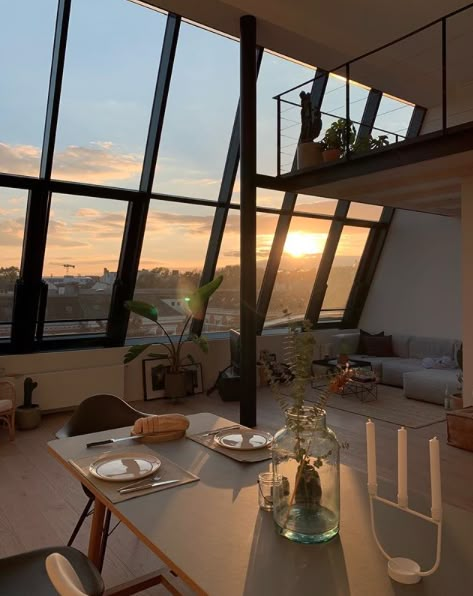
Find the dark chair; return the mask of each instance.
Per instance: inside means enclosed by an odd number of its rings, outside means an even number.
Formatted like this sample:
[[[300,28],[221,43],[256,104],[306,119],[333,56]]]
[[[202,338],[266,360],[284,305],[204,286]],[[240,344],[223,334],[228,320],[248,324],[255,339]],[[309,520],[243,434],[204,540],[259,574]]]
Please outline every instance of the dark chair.
[[[76,549],[69,547],[57,546],[40,549],[5,558],[0,559],[0,595],[5,596],[53,596],[57,596],[57,592],[49,578],[46,566],[46,558],[53,553],[58,553],[62,555],[69,561],[80,580],[88,596],[101,596],[104,591],[104,584],[100,574],[90,560],[82,553]]]
[[[138,411],[119,397],[107,394],[98,394],[90,397],[81,402],[69,420],[56,434],[56,438],[63,438],[70,437],[128,426],[132,426],[137,419],[151,415],[150,414]],[[84,521],[89,514],[94,500],[94,495],[82,484],[83,490],[88,498],[88,502],[80,516],[68,542],[68,546],[72,545]],[[102,570],[110,524],[111,512],[107,510],[105,518],[101,557],[99,569]]]

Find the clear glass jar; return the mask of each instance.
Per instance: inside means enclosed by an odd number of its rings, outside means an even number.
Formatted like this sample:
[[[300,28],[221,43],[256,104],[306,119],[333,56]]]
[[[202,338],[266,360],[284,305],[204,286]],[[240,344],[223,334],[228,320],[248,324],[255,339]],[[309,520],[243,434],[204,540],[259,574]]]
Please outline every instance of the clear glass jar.
[[[336,436],[326,425],[326,411],[319,411],[312,407],[305,406],[300,409],[293,408],[286,411],[286,426],[276,433],[272,446],[273,468],[274,474],[280,474],[283,480],[280,490],[274,492],[273,512],[274,520],[280,534],[294,541],[304,543],[314,543],[325,542],[336,536],[339,531],[340,505],[340,448]]]

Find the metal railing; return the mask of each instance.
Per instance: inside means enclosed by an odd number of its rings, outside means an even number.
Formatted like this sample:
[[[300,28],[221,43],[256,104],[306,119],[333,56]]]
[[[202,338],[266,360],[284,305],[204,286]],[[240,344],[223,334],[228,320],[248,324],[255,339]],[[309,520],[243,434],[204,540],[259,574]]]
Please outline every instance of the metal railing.
[[[298,144],[299,137],[290,137],[282,133],[301,123],[293,120],[291,126],[283,127],[283,123],[288,117],[282,115],[296,108],[301,109],[301,104],[297,103],[286,98],[288,94],[314,83],[318,79],[331,74],[336,74],[344,79],[345,95],[345,115],[341,116],[321,111],[322,115],[334,117],[345,122],[342,158],[349,160],[353,152],[352,139],[352,126],[356,124],[363,127],[364,123],[353,121],[350,116],[350,84],[351,66],[358,62],[434,27],[440,24],[440,38],[441,50],[440,54],[441,88],[441,130],[445,133],[448,125],[447,120],[447,27],[449,20],[473,7],[472,2],[398,38],[348,61],[328,71],[317,74],[312,78],[273,97],[277,103],[277,176],[281,175],[288,166],[292,169],[295,162],[283,163],[284,155],[291,155],[283,150]],[[370,130],[378,131],[394,137],[396,143],[405,139],[407,135],[401,135],[396,131],[388,131],[374,127]],[[283,138],[297,139],[288,145],[283,145]],[[282,106],[291,106],[284,110]]]

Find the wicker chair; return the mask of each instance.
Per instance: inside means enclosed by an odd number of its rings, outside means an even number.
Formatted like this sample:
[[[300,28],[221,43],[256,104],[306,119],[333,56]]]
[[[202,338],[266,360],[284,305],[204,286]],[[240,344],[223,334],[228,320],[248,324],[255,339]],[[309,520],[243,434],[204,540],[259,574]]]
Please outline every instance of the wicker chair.
[[[14,383],[12,381],[5,379],[0,379],[0,421],[5,422],[9,432],[9,436],[10,440],[14,440],[15,436],[15,420],[16,398],[16,391]]]

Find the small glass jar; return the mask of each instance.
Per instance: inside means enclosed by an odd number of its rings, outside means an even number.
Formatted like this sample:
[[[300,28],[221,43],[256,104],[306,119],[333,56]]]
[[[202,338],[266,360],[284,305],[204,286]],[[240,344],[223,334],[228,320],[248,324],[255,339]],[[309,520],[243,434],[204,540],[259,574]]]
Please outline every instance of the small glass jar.
[[[281,489],[282,479],[280,475],[276,475],[271,472],[263,472],[258,475],[258,500],[260,508],[266,511],[272,511],[275,493]]]
[[[340,507],[340,473],[339,444],[335,435],[326,425],[326,412],[312,407],[304,406],[300,409],[292,408],[286,411],[286,426],[275,434],[272,449],[274,475],[282,476],[282,488],[274,492],[273,505],[273,514],[276,525],[280,534],[294,541],[304,543],[314,543],[325,542],[336,536],[339,531]]]

